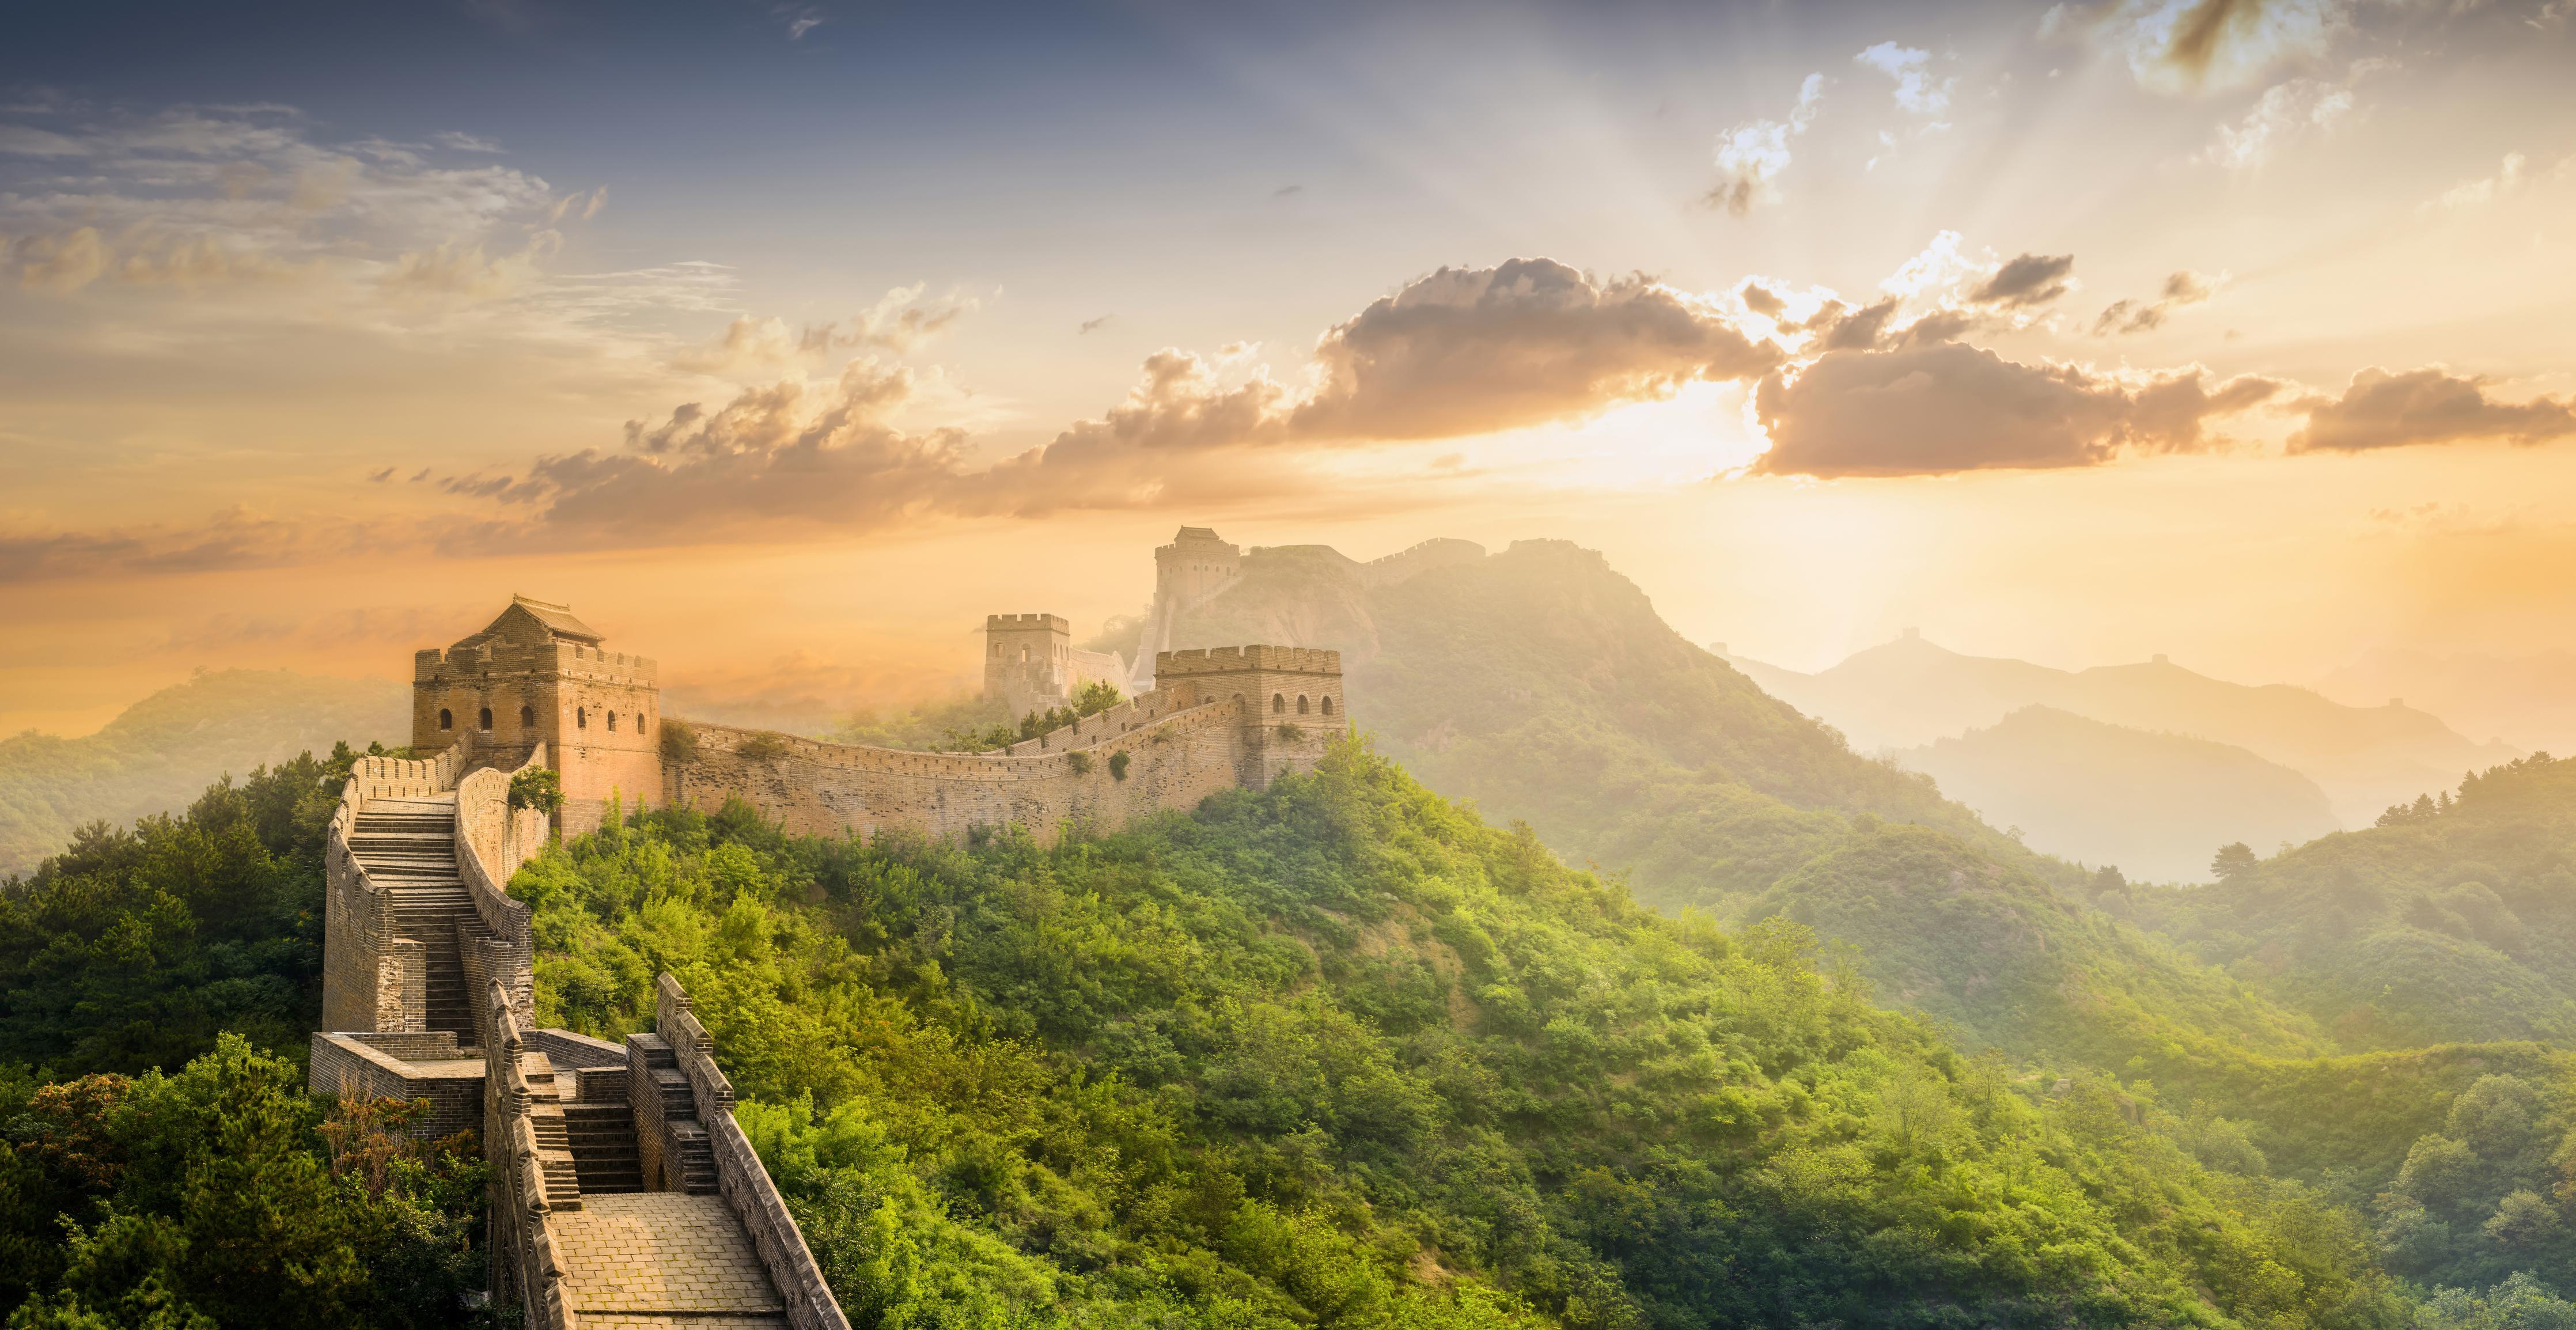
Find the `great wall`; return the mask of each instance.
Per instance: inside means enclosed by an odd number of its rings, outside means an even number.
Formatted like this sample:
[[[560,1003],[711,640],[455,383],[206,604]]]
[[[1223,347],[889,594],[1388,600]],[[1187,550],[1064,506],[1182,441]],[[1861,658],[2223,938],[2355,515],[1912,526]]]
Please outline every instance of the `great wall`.
[[[536,1330],[704,1326],[846,1330],[848,1324],[779,1194],[734,1119],[720,1054],[671,975],[659,978],[655,1030],[614,1043],[536,1024],[531,911],[506,893],[512,874],[556,838],[594,830],[618,810],[717,806],[738,798],[792,833],[951,839],[1010,825],[1049,841],[1075,825],[1104,828],[1309,769],[1348,719],[1338,652],[1265,645],[1160,651],[1150,622],[1136,674],[1120,656],[1074,650],[1066,621],[1050,614],[989,615],[983,641],[985,691],[1013,714],[1055,710],[1092,681],[1134,684],[1134,697],[1005,747],[960,754],[834,744],[662,715],[656,662],[614,650],[565,606],[518,597],[484,630],[415,654],[412,753],[357,761],[328,836],[322,1032],[313,1036],[310,1082],[315,1093],[430,1101],[419,1134],[478,1129],[490,1164],[491,1294]],[[1233,548],[1200,527],[1159,551],[1154,618],[1168,641],[1173,616],[1229,584]],[[512,804],[515,777],[552,771],[563,798],[552,814]]]

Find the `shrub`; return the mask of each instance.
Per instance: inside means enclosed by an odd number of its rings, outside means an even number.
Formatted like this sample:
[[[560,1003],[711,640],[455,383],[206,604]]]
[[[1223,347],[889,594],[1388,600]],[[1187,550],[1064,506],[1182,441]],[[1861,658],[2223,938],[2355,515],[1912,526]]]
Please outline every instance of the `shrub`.
[[[1069,754],[1071,768],[1076,775],[1088,775],[1093,768],[1092,754],[1084,751],[1076,751]]]
[[[551,814],[561,807],[563,799],[558,773],[550,769],[533,768],[513,774],[507,799],[512,808],[531,809]]]
[[[787,755],[791,749],[786,737],[775,732],[764,731],[751,734],[739,741],[735,750],[737,756],[749,761],[774,761]]]
[[[1114,780],[1122,781],[1126,778],[1132,756],[1123,750],[1110,756],[1108,768]]]
[[[664,719],[659,742],[661,755],[667,761],[684,763],[696,761],[698,755],[698,737],[694,728],[683,721]]]
[[[1105,680],[1095,680],[1083,685],[1073,696],[1073,709],[1078,716],[1085,717],[1095,715],[1114,707],[1125,699],[1115,683]]]

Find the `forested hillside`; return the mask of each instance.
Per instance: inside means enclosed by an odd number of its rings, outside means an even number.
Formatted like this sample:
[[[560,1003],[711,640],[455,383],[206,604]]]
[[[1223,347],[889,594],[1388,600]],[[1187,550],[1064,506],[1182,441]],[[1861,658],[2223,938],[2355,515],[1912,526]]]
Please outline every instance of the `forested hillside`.
[[[541,1018],[611,1036],[647,1018],[651,975],[666,967],[688,984],[745,1099],[741,1111],[857,1325],[1273,1326],[2042,1325],[2400,1326],[2408,1313],[2358,1218],[2317,1191],[2272,1179],[2227,1122],[2165,1110],[2143,1088],[2076,1070],[2060,1082],[1955,1053],[1932,1027],[1871,1005],[1865,984],[1818,965],[1801,929],[1780,923],[1734,933],[1641,911],[1617,886],[1560,866],[1528,836],[1487,827],[1353,744],[1317,773],[1104,838],[1040,849],[1010,834],[967,849],[784,839],[749,815],[651,815],[530,864],[512,888],[538,908]]]
[[[409,690],[392,681],[340,679],[275,671],[230,670],[204,673],[138,701],[97,733],[72,740],[31,731],[0,741],[0,877],[27,870],[69,841],[75,828],[100,820],[115,824],[184,806],[221,774],[245,775],[254,767],[286,761],[302,751],[327,751],[337,741],[405,743],[409,732]]]
[[[2576,1034],[2576,761],[2537,755],[2466,778],[2456,793],[2390,810],[2374,828],[2330,836],[2267,859],[2244,856],[2220,883],[2178,892],[2132,892],[2113,904],[2199,955],[2309,1014],[2349,1048],[2395,1048],[2458,1040],[2565,1039]]]

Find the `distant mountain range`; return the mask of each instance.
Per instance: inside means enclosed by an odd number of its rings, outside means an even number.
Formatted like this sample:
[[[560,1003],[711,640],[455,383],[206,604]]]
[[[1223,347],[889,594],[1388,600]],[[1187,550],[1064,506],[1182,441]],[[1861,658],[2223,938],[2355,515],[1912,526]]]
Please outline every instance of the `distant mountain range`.
[[[1860,652],[1824,672],[1807,674],[1732,655],[1726,658],[1772,694],[1841,730],[1863,751],[1916,749],[1999,721],[2024,707],[2043,706],[2113,725],[2230,745],[2306,776],[2323,790],[2341,826],[2367,826],[2388,806],[2456,785],[2463,774],[2523,755],[2511,745],[2470,741],[2432,714],[2396,702],[2376,707],[2347,706],[2301,686],[2235,684],[2198,674],[2158,656],[2152,662],[2066,671],[2019,660],[1968,656],[1944,649],[1910,631],[1898,640]]]
[[[2316,681],[2320,693],[2361,706],[2387,698],[2401,698],[2440,714],[2466,733],[2560,755],[2576,753],[2576,652],[2560,650],[2515,657],[2474,654],[2436,655],[2419,651],[2389,649],[2372,652]]]
[[[0,741],[0,876],[26,871],[67,843],[76,828],[98,819],[117,824],[186,806],[212,781],[228,773],[237,776],[308,750],[324,754],[337,742],[408,742],[410,689],[391,680],[330,678],[279,671],[207,671],[137,702],[96,733],[72,739],[30,731]]]
[[[2153,881],[2203,881],[2215,847],[2240,841],[2268,852],[2282,843],[2299,844],[2340,829],[2325,792],[2306,775],[2232,745],[2115,725],[2045,706],[2029,706],[1988,727],[1895,753],[1898,763],[1933,776],[1945,794],[1977,810],[1993,823],[2015,828],[2033,849],[2093,864],[2116,864],[2131,878]]]

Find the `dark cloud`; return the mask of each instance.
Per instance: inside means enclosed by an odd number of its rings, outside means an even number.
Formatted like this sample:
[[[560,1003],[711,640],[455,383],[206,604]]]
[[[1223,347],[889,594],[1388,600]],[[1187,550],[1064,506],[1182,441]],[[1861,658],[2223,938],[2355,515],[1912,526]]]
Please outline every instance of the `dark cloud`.
[[[2275,393],[2279,385],[2260,379],[2236,379],[2212,389],[2198,369],[2134,385],[2075,366],[2026,366],[1961,343],[1943,341],[1884,351],[1831,351],[1793,378],[1777,371],[1762,380],[1756,406],[1773,445],[1755,469],[1772,474],[1899,476],[1991,469],[2096,466],[2126,451],[2189,451],[2205,446],[2204,420],[2252,405]]]
[[[1096,318],[1084,321],[1079,326],[1077,335],[1086,335],[1101,328],[1110,322],[1114,316],[1105,314]]]
[[[1406,439],[1481,432],[1581,417],[1622,402],[1659,397],[1690,381],[1752,378],[1783,361],[1780,347],[1749,338],[1713,306],[1640,276],[1597,283],[1571,267],[1545,259],[1518,259],[1487,269],[1442,269],[1377,302],[1322,337],[1315,354],[1327,377],[1321,390],[1295,410],[1295,432],[1307,438]]]
[[[2148,331],[2160,326],[2171,311],[2205,302],[2215,294],[2216,282],[2188,269],[2168,275],[2156,300],[2122,299],[2105,308],[2094,324],[2093,333],[2098,336]]]
[[[1857,310],[1848,310],[1838,302],[1829,302],[1810,326],[1822,327],[1823,332],[1822,345],[1827,351],[1869,349],[1877,347],[1889,321],[1898,307],[1898,299],[1891,296]]]
[[[368,475],[368,481],[379,483],[390,481],[395,472],[395,468],[390,465]]]
[[[1970,293],[1969,299],[1977,303],[2007,308],[2025,308],[2047,303],[2064,294],[2068,288],[2066,279],[2074,263],[2072,254],[2047,256],[2025,253],[2005,263],[1990,279]]]
[[[2356,375],[2341,398],[2312,397],[2297,403],[2308,414],[2307,426],[2289,439],[2289,451],[2360,451],[2417,444],[2501,438],[2526,446],[2576,433],[2576,410],[2566,401],[2544,397],[2521,403],[2494,402],[2483,390],[2487,380],[2453,375],[2439,367],[2426,367],[2395,374],[2373,367]]]
[[[1747,282],[1739,290],[1739,297],[1750,311],[1755,313],[1775,318],[1785,311],[1785,303],[1779,295],[1756,283]]]

